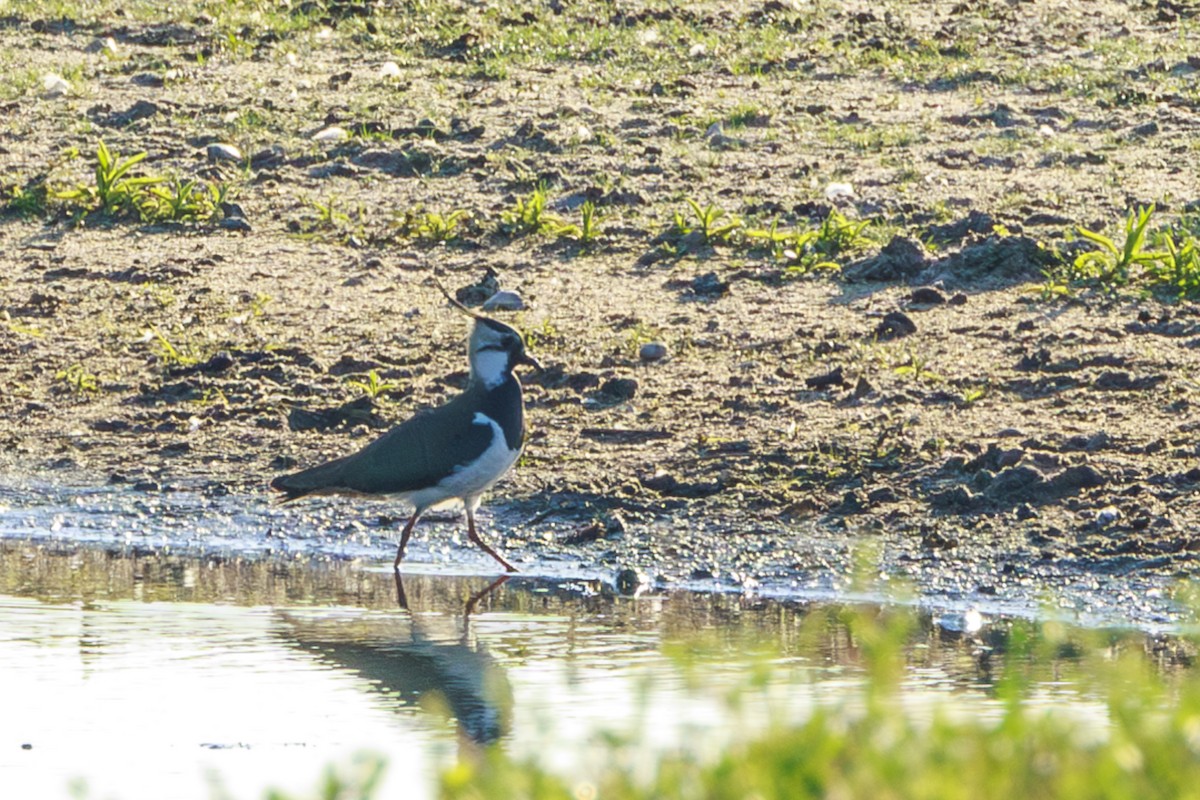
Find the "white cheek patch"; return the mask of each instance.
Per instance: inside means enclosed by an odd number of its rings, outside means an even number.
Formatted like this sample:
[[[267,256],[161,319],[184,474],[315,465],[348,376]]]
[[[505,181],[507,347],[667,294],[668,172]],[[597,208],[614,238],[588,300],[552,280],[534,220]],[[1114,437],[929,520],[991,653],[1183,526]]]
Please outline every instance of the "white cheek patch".
[[[473,365],[476,376],[482,381],[485,386],[490,389],[503,383],[508,378],[508,356],[507,352],[491,350],[486,350],[475,353]]]

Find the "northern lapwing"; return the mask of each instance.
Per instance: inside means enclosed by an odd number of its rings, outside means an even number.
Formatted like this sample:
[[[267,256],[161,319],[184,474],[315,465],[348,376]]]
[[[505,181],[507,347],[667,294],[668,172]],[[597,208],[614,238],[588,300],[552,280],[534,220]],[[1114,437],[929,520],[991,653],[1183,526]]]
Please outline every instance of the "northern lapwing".
[[[540,371],[539,363],[525,352],[523,339],[516,330],[493,319],[475,314],[450,300],[475,319],[468,346],[470,378],[463,392],[444,405],[415,415],[354,454],[297,473],[276,477],[270,487],[286,494],[285,502],[311,495],[339,494],[393,497],[410,502],[415,509],[402,531],[394,566],[397,571],[416,522],[429,509],[458,499],[465,505],[470,540],[511,572],[517,570],[478,536],[474,516],[482,495],[513,467],[521,453],[524,441],[524,408],[521,387],[512,370],[518,365],[529,365]]]

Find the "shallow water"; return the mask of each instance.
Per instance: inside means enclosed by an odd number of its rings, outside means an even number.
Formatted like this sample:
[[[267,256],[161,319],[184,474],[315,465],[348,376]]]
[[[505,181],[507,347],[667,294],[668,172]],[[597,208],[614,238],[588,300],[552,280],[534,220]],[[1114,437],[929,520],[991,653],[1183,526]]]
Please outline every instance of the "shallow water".
[[[613,595],[600,582],[407,574],[399,586],[389,570],[371,570],[356,562],[145,555],[13,540],[0,542],[0,674],[4,674],[0,743],[0,772],[12,797],[69,798],[71,785],[86,787],[87,798],[208,798],[215,783],[239,798],[259,797],[267,786],[310,792],[325,765],[370,750],[388,759],[382,796],[432,797],[438,772],[488,742],[540,760],[569,776],[582,776],[601,754],[589,745],[599,731],[639,735],[648,764],[656,748],[689,747],[704,752],[780,718],[801,719],[818,705],[853,703],[861,680],[860,653],[836,614],[826,607],[719,594],[673,593],[633,598]],[[994,622],[967,636],[952,630],[961,619],[925,616],[910,646],[904,700],[918,715],[953,697],[958,714],[998,714],[1000,705],[991,695],[993,662],[1004,626]],[[1102,706],[1072,685],[1058,666],[1046,667],[1038,696],[1049,707],[1102,717]]]
[[[116,553],[322,562],[352,560],[390,565],[403,510],[391,505],[333,498],[281,506],[256,489],[230,490],[221,485],[171,486],[142,491],[128,484],[70,485],[7,476],[0,490],[0,539],[74,548],[82,544]],[[975,608],[987,615],[1054,618],[1086,626],[1130,626],[1149,631],[1172,632],[1194,620],[1194,612],[1173,600],[1176,579],[1159,574],[1082,572],[1069,564],[1029,563],[1019,578],[1001,580],[971,561],[947,561],[935,551],[916,557],[882,531],[866,536],[805,530],[797,531],[814,565],[792,567],[744,581],[732,577],[678,579],[647,575],[654,589],[744,593],[796,602],[895,602],[897,597],[926,611],[959,614]],[[508,554],[524,575],[556,580],[604,581],[612,585],[623,564],[619,556],[589,553],[558,545],[548,532],[545,541],[524,541],[510,534]],[[495,564],[465,540],[464,526],[458,516],[427,516],[409,545],[407,563],[444,574],[493,575]],[[851,577],[865,550],[877,564],[873,577],[855,589]],[[488,517],[484,527],[521,531],[526,520],[500,512]]]

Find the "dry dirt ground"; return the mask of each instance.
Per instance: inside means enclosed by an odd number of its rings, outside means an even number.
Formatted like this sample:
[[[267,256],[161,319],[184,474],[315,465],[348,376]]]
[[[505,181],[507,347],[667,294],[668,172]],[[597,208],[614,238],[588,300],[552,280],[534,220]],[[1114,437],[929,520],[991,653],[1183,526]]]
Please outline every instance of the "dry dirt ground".
[[[837,588],[853,547],[880,547],[888,576],[908,576],[926,593],[999,600],[1081,584],[1102,588],[1113,605],[1136,607],[1168,580],[1196,572],[1200,478],[1195,429],[1200,307],[1137,282],[1115,287],[1045,281],[1082,251],[1077,226],[1119,234],[1129,208],[1156,202],[1154,225],[1183,218],[1196,197],[1200,32],[1188,2],[772,2],[669,4],[635,2],[499,6],[477,3],[186,4],[171,19],[147,8],[0,3],[0,182],[8,209],[0,222],[0,436],[8,475],[165,493],[182,487],[261,500],[273,474],[354,450],[393,422],[446,399],[463,385],[465,321],[440,298],[429,277],[484,298],[487,270],[528,308],[495,315],[522,329],[547,372],[524,377],[531,435],[521,466],[492,493],[492,537],[531,570],[543,559],[570,559],[670,582]],[[127,209],[105,214],[88,194],[99,141],[121,156],[148,154],[129,174],[194,178],[228,188],[230,204],[203,220],[144,221]],[[747,230],[816,231],[834,213],[868,225],[829,254],[837,269],[818,270],[786,241],[772,251]],[[552,223],[527,232],[515,212],[541,186],[557,220],[581,226],[583,202],[595,203],[601,232],[595,241]],[[341,506],[373,526],[393,523],[401,508]],[[723,211],[706,237],[688,200]],[[647,362],[639,353],[647,342],[665,345],[667,357]],[[437,224],[461,208],[457,227],[438,243]]]

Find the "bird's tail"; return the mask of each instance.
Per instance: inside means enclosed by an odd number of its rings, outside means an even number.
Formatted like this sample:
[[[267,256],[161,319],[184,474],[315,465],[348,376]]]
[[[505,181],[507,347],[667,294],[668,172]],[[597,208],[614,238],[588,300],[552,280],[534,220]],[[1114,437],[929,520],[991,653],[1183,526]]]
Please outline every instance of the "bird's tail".
[[[309,495],[334,493],[342,489],[343,467],[345,458],[334,460],[318,466],[287,475],[278,476],[271,481],[269,488],[284,493],[281,502],[288,502]]]

